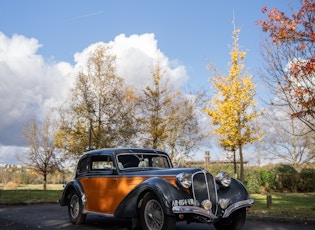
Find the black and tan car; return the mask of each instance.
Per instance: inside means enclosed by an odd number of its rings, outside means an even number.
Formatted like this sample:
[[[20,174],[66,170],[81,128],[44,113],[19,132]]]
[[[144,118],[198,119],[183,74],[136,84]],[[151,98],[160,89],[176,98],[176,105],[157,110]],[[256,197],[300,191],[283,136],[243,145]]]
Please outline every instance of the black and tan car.
[[[242,229],[246,218],[246,211],[254,202],[241,182],[233,178],[223,171],[216,176],[201,168],[174,168],[168,155],[164,152],[150,149],[128,148],[119,148],[117,149],[103,149],[90,151],[82,155],[78,162],[75,179],[66,184],[60,200],[60,206],[68,206],[68,210],[70,221],[75,224],[83,223],[87,214],[95,214],[120,218],[129,218],[132,222],[132,228],[140,227],[144,229],[156,230],[167,229],[175,229],[176,221],[199,222],[207,224],[213,224],[218,230],[225,229]]]

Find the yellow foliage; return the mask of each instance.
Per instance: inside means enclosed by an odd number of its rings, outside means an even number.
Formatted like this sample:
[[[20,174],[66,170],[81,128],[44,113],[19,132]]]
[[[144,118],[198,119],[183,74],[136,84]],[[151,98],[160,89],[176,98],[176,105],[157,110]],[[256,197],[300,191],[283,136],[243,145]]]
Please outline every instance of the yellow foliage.
[[[230,147],[236,148],[235,147],[259,140],[262,136],[259,126],[253,124],[253,122],[262,114],[254,109],[257,104],[254,100],[256,85],[252,82],[252,78],[244,69],[244,60],[246,56],[246,52],[240,51],[237,43],[239,30],[233,30],[233,46],[230,54],[232,62],[230,68],[227,78],[215,72],[214,71],[215,77],[210,80],[214,89],[216,94],[212,99],[210,103],[211,107],[203,110],[211,117],[213,123],[216,127],[213,131],[214,134],[219,136],[221,146],[225,148]]]

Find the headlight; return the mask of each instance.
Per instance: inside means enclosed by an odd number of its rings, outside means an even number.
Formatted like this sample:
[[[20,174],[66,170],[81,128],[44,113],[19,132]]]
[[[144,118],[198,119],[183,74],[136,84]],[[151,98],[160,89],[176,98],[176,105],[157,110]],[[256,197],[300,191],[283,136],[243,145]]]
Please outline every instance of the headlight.
[[[216,177],[215,180],[218,184],[224,187],[228,187],[230,185],[231,181],[231,177],[228,173],[224,172],[220,172]]]
[[[181,173],[176,176],[176,181],[177,185],[184,188],[188,188],[191,187],[192,182],[191,177],[191,175],[187,173]]]

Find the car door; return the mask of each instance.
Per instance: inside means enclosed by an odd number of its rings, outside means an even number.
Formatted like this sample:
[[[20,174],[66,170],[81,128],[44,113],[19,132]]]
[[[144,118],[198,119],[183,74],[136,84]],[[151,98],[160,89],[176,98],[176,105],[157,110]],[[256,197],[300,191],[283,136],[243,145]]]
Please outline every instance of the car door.
[[[112,157],[109,155],[99,155],[95,156],[92,156],[90,160],[90,169],[88,174],[86,177],[79,179],[83,187],[86,198],[86,210],[93,212],[99,212],[109,214],[113,214],[117,205],[117,196],[116,198],[115,193],[119,184],[119,180],[118,176],[114,173],[115,170]]]

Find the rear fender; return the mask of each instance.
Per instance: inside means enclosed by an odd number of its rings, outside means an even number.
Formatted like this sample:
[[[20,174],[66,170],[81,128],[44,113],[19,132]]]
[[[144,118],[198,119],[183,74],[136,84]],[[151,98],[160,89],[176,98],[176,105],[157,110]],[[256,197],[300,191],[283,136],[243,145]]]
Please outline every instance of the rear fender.
[[[164,212],[168,215],[174,215],[172,211],[172,201],[177,199],[188,199],[189,195],[182,191],[177,188],[166,180],[162,178],[157,177],[153,177],[143,182],[134,188],[122,201],[118,206],[115,212],[115,216],[123,218],[128,217],[128,218],[132,217],[133,218],[137,217],[137,213],[138,205],[144,195],[148,192],[152,192],[157,198],[162,205]]]
[[[65,187],[63,191],[60,199],[59,202],[61,206],[65,206],[69,204],[70,198],[70,196],[71,192],[75,191],[77,195],[78,195],[81,200],[82,198],[83,205],[85,208],[85,201],[84,197],[85,197],[83,189],[80,183],[76,180],[71,180],[73,181],[68,182]]]

